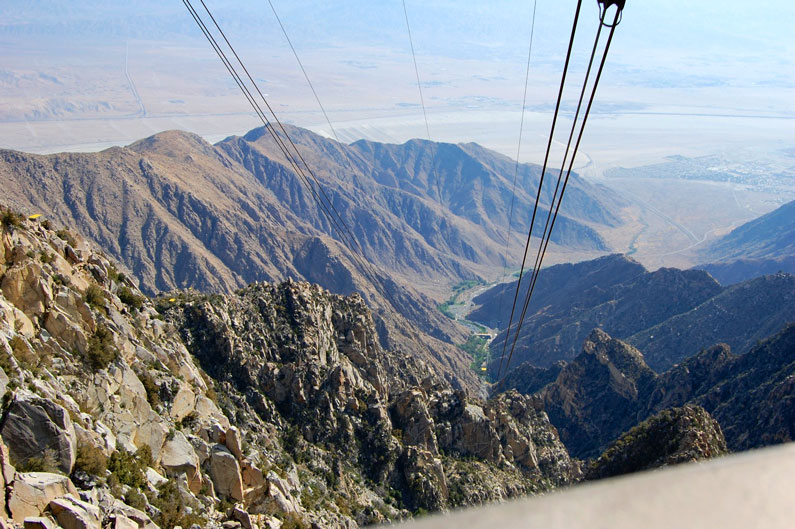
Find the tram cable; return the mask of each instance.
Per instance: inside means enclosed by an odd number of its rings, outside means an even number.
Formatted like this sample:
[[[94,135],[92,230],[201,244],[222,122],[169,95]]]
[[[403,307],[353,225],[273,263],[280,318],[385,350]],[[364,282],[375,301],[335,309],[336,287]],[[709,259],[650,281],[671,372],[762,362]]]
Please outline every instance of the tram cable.
[[[429,146],[431,153],[431,168],[435,179],[439,203],[442,204],[441,187],[436,165],[436,161],[435,146],[431,139],[430,131],[426,108],[424,100],[419,72],[408,13],[405,0],[402,0],[403,8],[413,62],[419,94]]]
[[[519,294],[523,278],[527,258],[541,194],[552,145],[553,139],[562,99],[578,23],[582,5],[582,0],[578,0],[577,6],[570,36],[566,58],[563,70],[550,132],[547,145],[545,157],[539,182],[535,202],[525,246],[517,284],[514,295],[511,312],[501,355],[497,379],[501,376],[503,362],[507,348],[508,338],[510,334]]]
[[[507,373],[527,311],[541,268],[568,182],[593,104],[597,88],[602,75],[615,30],[621,20],[625,0],[597,0],[600,7],[599,24],[577,108],[554,194],[553,195],[528,288],[524,301],[522,311],[517,323],[511,348],[505,367]],[[562,188],[560,188],[561,180],[577,125],[577,121],[586,92],[603,27],[610,27],[610,32],[602,54],[599,66],[590,95],[587,107],[577,134],[577,140],[571,155]],[[504,356],[511,331],[510,323],[506,333],[497,379],[501,376]],[[616,7],[615,17],[612,23],[606,23],[607,12],[612,5]],[[520,281],[517,285],[512,312],[513,316],[520,288],[521,276],[520,271]],[[575,18],[572,40],[577,26],[577,14]],[[545,161],[542,176],[546,170],[547,159]],[[528,246],[533,227],[531,223]],[[564,68],[564,80],[568,62],[567,56],[567,64]],[[552,123],[557,119],[558,109]],[[541,191],[541,183],[539,183],[539,196]]]
[[[512,186],[511,197],[505,241],[505,247],[503,257],[503,269],[500,278],[504,278],[507,272],[507,268],[510,240],[512,232],[512,222],[515,200],[517,178],[518,178],[519,163],[524,125],[524,120],[526,105],[534,35],[536,16],[537,0],[534,0],[529,46],[527,60],[525,81],[521,111],[516,160]],[[497,314],[501,317],[503,313],[504,296],[500,296],[500,301]]]
[[[294,170],[310,193],[329,223],[336,229],[343,243],[349,250],[354,263],[373,285],[392,306],[396,312],[401,313],[398,303],[394,299],[386,285],[370,263],[363,256],[363,251],[351,230],[324,190],[318,180],[272,109],[232,45],[229,41],[213,15],[203,0],[201,2],[214,24],[269,111],[287,140],[286,143],[274,128],[242,78],[189,0],[182,0],[194,20],[241,90],[288,162]],[[312,185],[295,156],[300,160],[315,182],[317,189]],[[288,147],[289,142],[292,152]]]

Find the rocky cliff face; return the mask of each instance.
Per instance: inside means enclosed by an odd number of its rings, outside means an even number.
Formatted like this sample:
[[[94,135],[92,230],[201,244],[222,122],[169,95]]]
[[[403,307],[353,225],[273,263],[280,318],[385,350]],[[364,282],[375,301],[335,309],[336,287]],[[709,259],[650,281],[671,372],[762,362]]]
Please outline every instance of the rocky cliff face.
[[[606,478],[635,472],[717,457],[728,453],[725,439],[718,423],[703,408],[696,406],[686,406],[662,411],[639,424],[613,442],[603,454],[589,465],[586,476],[589,480]]]
[[[575,360],[560,371],[555,381],[541,389],[538,393],[552,421],[560,431],[562,439],[571,452],[581,458],[596,457],[606,444],[633,426],[638,422],[637,411],[638,396],[655,376],[653,371],[644,363],[642,354],[631,346],[612,338],[602,331],[594,330],[583,346],[583,351]]]
[[[579,354],[583,342],[595,327],[642,350],[649,366],[657,372],[662,372],[693,355],[700,349],[719,343],[726,343],[739,353],[746,352],[758,341],[776,332],[795,319],[795,276],[782,272],[723,287],[705,271],[664,268],[651,272],[625,256],[613,255],[576,264],[556,265],[542,271],[515,349],[512,366],[527,362],[539,367],[549,367],[560,360],[571,361]],[[469,315],[472,320],[502,328],[506,328],[516,283],[496,286],[474,299],[480,306]],[[495,374],[500,363],[505,335],[503,331],[492,344],[490,372]]]
[[[59,524],[64,527],[221,527],[351,527],[411,516],[412,511],[443,509],[541,491],[573,482],[580,473],[536,399],[511,392],[488,401],[477,400],[434,364],[402,351],[382,348],[372,314],[359,296],[339,296],[307,283],[254,284],[230,296],[209,296],[186,290],[150,302],[115,266],[74,234],[3,211],[0,238],[0,392],[4,393],[0,431],[1,517],[13,524]]]
[[[513,393],[485,403],[469,396],[420,359],[380,348],[371,315],[359,296],[341,297],[309,284],[292,282],[278,285],[255,284],[228,296],[212,299],[200,297],[178,302],[166,313],[182,331],[187,347],[211,375],[247,397],[248,403],[261,419],[295,433],[295,447],[322,468],[345,465],[347,473],[401,496],[409,509],[437,510],[445,507],[513,496],[570,482],[578,473],[536,400]],[[475,467],[466,471],[469,458]]]
[[[791,324],[742,355],[735,355],[727,345],[723,344],[706,349],[659,376],[651,370],[638,350],[596,329],[585,343],[582,352],[571,364],[553,366],[548,371],[523,364],[497,386],[498,390],[517,388],[542,399],[552,422],[560,431],[561,438],[575,457],[595,457],[623,432],[654,414],[670,408],[691,405],[702,407],[717,420],[730,450],[743,450],[795,440],[793,412],[790,405],[795,394],[792,382],[795,376],[795,325]]]

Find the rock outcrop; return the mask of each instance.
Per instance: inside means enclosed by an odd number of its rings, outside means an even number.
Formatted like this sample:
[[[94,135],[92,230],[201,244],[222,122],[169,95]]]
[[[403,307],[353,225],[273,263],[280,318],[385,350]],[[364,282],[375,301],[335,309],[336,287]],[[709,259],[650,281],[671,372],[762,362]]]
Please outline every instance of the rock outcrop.
[[[686,406],[681,408],[673,408],[665,410],[651,417],[633,428],[611,444],[606,451],[589,466],[586,473],[586,479],[590,480],[606,478],[650,469],[717,457],[728,453],[725,439],[718,423],[703,408],[696,406]]]
[[[513,393],[487,402],[472,396],[457,379],[439,367],[442,355],[430,362],[405,351],[383,347],[375,319],[360,295],[339,296],[307,283],[254,284],[228,297],[182,290],[151,302],[117,267],[68,230],[53,231],[46,222],[30,221],[7,212],[0,235],[0,383],[5,388],[0,434],[9,446],[2,450],[1,516],[52,527],[222,527],[277,527],[281,523],[347,528],[409,517],[413,511],[442,509],[539,492],[575,481],[580,467],[572,461],[536,400]]]
[[[409,509],[436,510],[454,505],[504,498],[569,483],[578,475],[578,467],[568,457],[538,403],[516,393],[485,403],[457,389],[422,361],[380,347],[372,317],[359,296],[341,297],[304,283],[289,282],[281,285],[255,284],[227,297],[186,296],[166,313],[183,332],[183,341],[212,376],[243,394],[257,417],[276,427],[273,436],[289,440],[284,446],[294,457],[314,459],[317,474],[338,474],[340,466],[348,468],[341,476],[346,488],[357,488],[350,476],[394,491]],[[482,496],[475,501],[468,496],[451,496],[450,491],[461,489],[462,474],[451,471],[462,459],[481,461],[487,468],[489,487],[482,487]],[[237,472],[231,466],[224,475],[236,478]],[[378,516],[369,516],[368,522],[380,521]],[[372,494],[373,490],[362,490],[359,494]],[[224,451],[214,449],[212,458]]]
[[[561,438],[571,452],[583,458],[596,456],[605,445],[637,423],[638,396],[655,377],[654,372],[645,364],[642,354],[631,346],[612,338],[602,331],[594,330],[584,344],[582,353],[570,364],[561,369],[555,381],[546,386],[537,393],[543,401],[545,409],[561,434]]]
[[[58,469],[65,474],[70,474],[75,461],[77,449],[77,440],[74,427],[66,409],[51,400],[38,397],[28,392],[18,391],[6,409],[0,424],[0,434],[9,448],[12,462],[17,466],[24,466],[33,460],[48,457],[53,458]]]
[[[10,485],[6,490],[7,497],[9,498],[7,508],[12,518],[18,522],[22,522],[28,517],[40,517],[51,501],[69,494],[77,495],[77,491],[75,487],[67,476],[50,473],[35,473],[16,473]]]
[[[629,345],[611,338],[601,331],[594,331],[584,346],[584,352],[570,364],[554,366],[548,370],[523,365],[500,383],[495,389],[510,387],[525,389],[544,402],[544,407],[572,455],[582,458],[595,457],[623,432],[649,417],[666,409],[690,405],[703,408],[717,420],[730,450],[744,450],[795,440],[793,408],[795,369],[795,324],[791,324],[742,355],[735,355],[727,345],[721,344],[705,349],[661,375],[654,374],[646,365],[641,353]]]

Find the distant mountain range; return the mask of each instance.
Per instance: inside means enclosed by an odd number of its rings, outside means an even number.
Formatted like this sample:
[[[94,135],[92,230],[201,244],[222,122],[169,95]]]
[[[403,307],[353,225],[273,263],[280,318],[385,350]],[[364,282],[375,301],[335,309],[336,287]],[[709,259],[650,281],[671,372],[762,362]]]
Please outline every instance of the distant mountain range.
[[[319,245],[349,268],[347,253],[339,247],[340,236],[325,218],[263,127],[241,137],[231,137],[214,146],[192,134],[168,131],[122,148],[114,148],[98,153],[39,156],[0,150],[0,176],[9,204],[45,214],[57,221],[76,227],[131,269],[145,291],[152,293],[178,287],[193,287],[206,291],[227,291],[255,280],[317,275],[318,269],[299,256],[318,255]],[[336,208],[340,211],[369,259],[398,279],[439,283],[470,279],[501,265],[514,165],[508,158],[473,144],[434,144],[417,140],[394,146],[362,141],[346,146],[296,127],[289,132]],[[613,193],[574,176],[552,243],[588,251],[605,251],[609,248],[593,227],[617,226],[621,222],[616,212],[620,199]],[[511,251],[519,252],[527,228],[540,169],[531,165],[519,166]],[[355,285],[337,273],[330,281],[315,279],[333,290],[350,293]],[[549,195],[542,197],[542,206],[549,204]]]
[[[360,293],[375,311],[380,340],[385,347],[402,347],[433,363],[459,385],[475,388],[479,385],[466,354],[451,344],[465,342],[467,329],[438,312],[436,301],[423,292],[431,289],[440,295],[452,284],[494,273],[501,266],[514,166],[508,158],[474,145],[433,144],[419,140],[396,146],[359,141],[350,147],[293,126],[288,132],[374,268],[375,280],[359,268],[336,228],[327,219],[264,128],[211,145],[196,135],[175,131],[161,133],[123,148],[113,148],[97,153],[38,155],[0,150],[0,183],[5,191],[3,202],[30,214],[41,213],[57,225],[74,227],[133,273],[143,291],[154,294],[182,287],[225,294],[254,281],[308,280],[340,294]],[[621,224],[615,212],[622,202],[612,193],[574,176],[554,242],[586,252],[602,252],[608,247],[594,228]],[[531,165],[519,166],[511,250],[519,252],[528,220],[540,169]]]
[[[40,213],[59,224],[75,227],[128,268],[148,294],[191,287],[207,292],[228,292],[254,281],[292,278],[313,281],[339,294],[361,293],[372,306],[392,310],[383,292],[399,303],[398,311],[412,323],[399,332],[418,343],[417,330],[450,343],[464,341],[464,329],[442,315],[423,290],[444,291],[449,284],[493,274],[501,265],[515,163],[503,156],[474,145],[433,144],[417,140],[396,146],[362,141],[346,146],[299,128],[289,128],[289,134],[381,278],[375,282],[358,268],[336,229],[323,214],[264,128],[211,145],[192,133],[164,132],[122,148],[112,148],[100,153],[36,155],[0,150],[0,179],[6,203],[30,213]],[[587,252],[603,252],[609,248],[594,228],[616,226],[621,222],[616,213],[620,200],[611,192],[574,176],[553,243]],[[536,165],[519,166],[511,250],[519,252],[540,172]]]
[[[727,285],[764,275],[779,272],[795,273],[795,201],[788,203],[769,213],[737,228],[725,236],[713,242],[700,252],[699,257],[705,264],[699,265],[695,268],[706,270],[722,284]]]
[[[769,275],[724,288],[704,271],[665,268],[650,273],[631,259],[618,254],[586,262],[553,266],[541,272],[528,314],[516,345],[512,365],[528,362],[539,367],[548,367],[560,360],[570,361],[579,353],[581,344],[594,328],[599,328],[641,349],[650,367],[660,372],[714,343],[725,342],[738,352],[745,352],[757,342],[795,319],[795,276],[784,274]],[[473,300],[480,306],[468,316],[471,320],[502,329],[507,325],[516,282],[496,286]],[[504,331],[492,342],[490,372],[496,374],[504,346]]]
[[[792,201],[769,213],[747,223],[735,229],[727,235],[709,244],[701,254],[710,261],[730,261],[738,259],[770,259],[790,257],[795,256],[795,201]]]
[[[758,259],[739,259],[734,261],[724,262],[720,262],[698,265],[694,268],[706,271],[723,285],[729,285],[737,283],[764,275],[774,274],[780,272],[795,274],[795,255],[780,258]]]

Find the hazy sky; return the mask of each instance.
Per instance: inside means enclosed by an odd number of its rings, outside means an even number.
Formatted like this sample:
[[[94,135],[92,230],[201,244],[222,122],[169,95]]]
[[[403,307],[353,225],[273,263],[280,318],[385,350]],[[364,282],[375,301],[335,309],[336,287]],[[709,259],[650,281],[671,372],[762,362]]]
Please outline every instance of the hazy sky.
[[[163,128],[187,128],[206,135],[221,135],[256,126],[244,101],[179,1],[0,1],[0,145],[43,150],[59,145],[121,142]],[[738,0],[667,1],[629,0],[614,42],[594,112],[605,118],[593,120],[593,139],[624,133],[649,145],[670,142],[672,152],[709,137],[711,148],[739,143],[787,143],[795,130],[795,5],[785,0],[742,2]],[[517,133],[533,1],[406,0],[434,139],[481,142],[509,153]],[[272,0],[326,107],[346,141],[362,136],[399,141],[424,134],[402,7],[398,0],[354,0],[333,2]],[[284,120],[321,130],[323,120],[266,1],[207,1]],[[576,0],[539,0],[528,101],[530,134],[541,135],[554,98]],[[596,26],[597,1],[585,0],[572,72],[580,71]],[[70,139],[57,140],[64,123],[77,123]],[[608,145],[592,146],[610,158]]]

